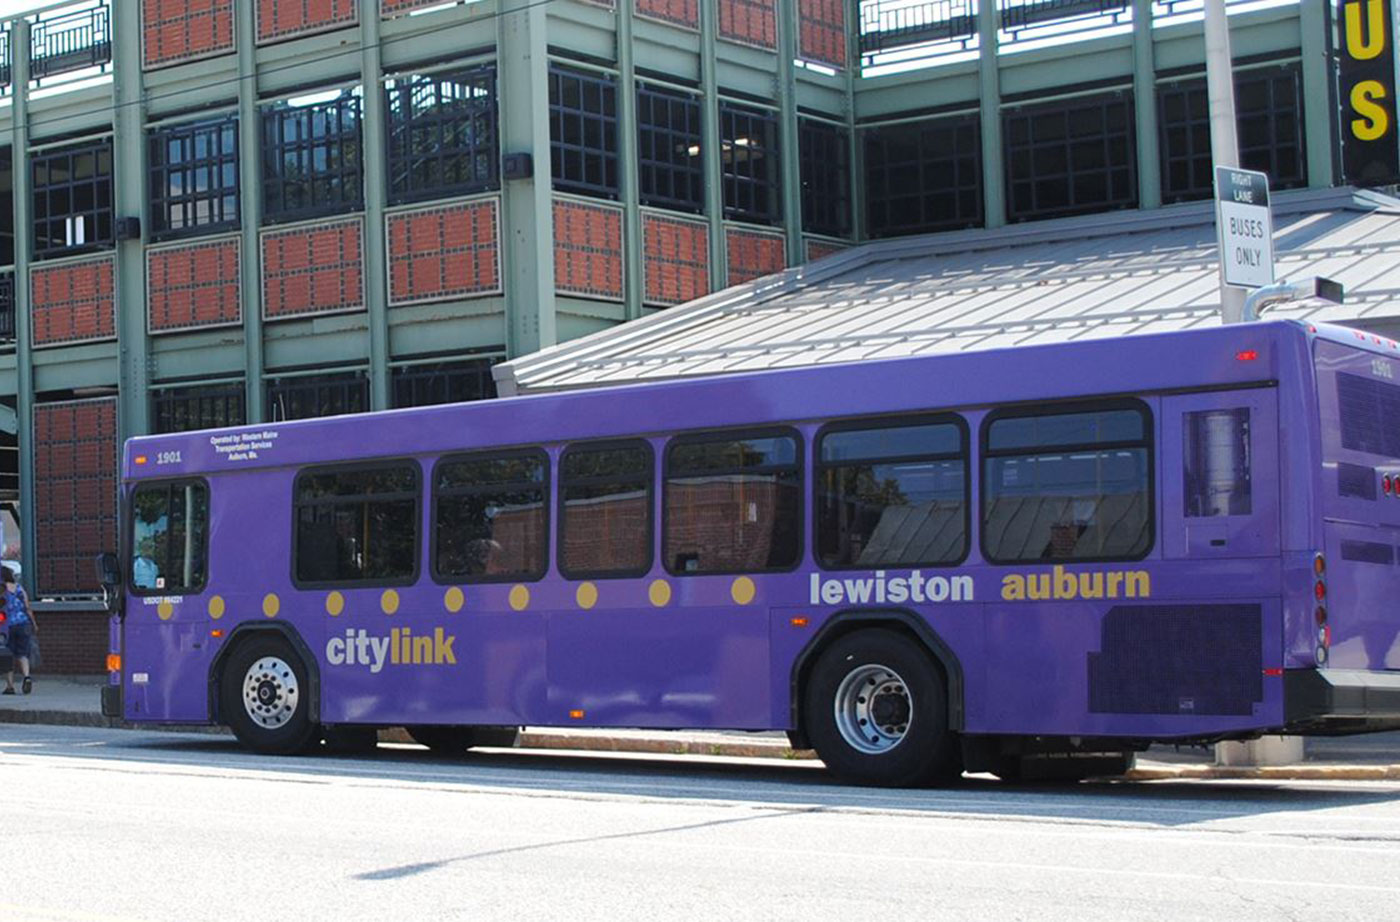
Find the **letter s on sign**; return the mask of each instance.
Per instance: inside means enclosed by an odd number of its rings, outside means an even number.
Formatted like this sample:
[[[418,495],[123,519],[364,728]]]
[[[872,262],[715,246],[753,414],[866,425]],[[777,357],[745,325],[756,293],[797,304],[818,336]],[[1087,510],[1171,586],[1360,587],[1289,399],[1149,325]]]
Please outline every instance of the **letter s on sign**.
[[[1386,109],[1373,100],[1386,98],[1386,89],[1380,82],[1373,80],[1359,82],[1352,90],[1350,98],[1353,111],[1361,117],[1351,121],[1350,126],[1354,136],[1363,141],[1373,141],[1384,137],[1390,128]]]

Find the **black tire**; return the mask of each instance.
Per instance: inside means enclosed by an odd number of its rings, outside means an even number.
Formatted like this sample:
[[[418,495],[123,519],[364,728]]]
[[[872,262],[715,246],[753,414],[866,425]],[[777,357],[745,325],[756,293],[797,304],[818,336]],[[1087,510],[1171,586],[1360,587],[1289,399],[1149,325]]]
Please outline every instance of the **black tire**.
[[[992,773],[1005,782],[1039,784],[1073,783],[1092,778],[1121,776],[1133,768],[1135,761],[1135,752],[1121,752],[1061,754],[1029,757],[1005,756]]]
[[[946,685],[941,670],[926,652],[908,636],[888,629],[869,629],[840,637],[818,656],[804,690],[803,709],[808,738],[831,772],[844,781],[867,785],[908,787],[950,782],[961,775],[960,749],[954,734],[949,729]]]
[[[245,639],[230,655],[223,669],[220,684],[220,715],[243,745],[255,751],[271,754],[291,754],[304,752],[319,739],[319,727],[310,720],[311,690],[306,665],[288,643],[280,637],[265,635]]]
[[[485,746],[509,748],[515,746],[518,739],[519,730],[515,727],[417,725],[404,728],[414,740],[440,756],[459,756],[473,748]]]
[[[322,734],[326,752],[342,755],[365,755],[373,753],[377,750],[378,728],[348,725],[322,726]]]

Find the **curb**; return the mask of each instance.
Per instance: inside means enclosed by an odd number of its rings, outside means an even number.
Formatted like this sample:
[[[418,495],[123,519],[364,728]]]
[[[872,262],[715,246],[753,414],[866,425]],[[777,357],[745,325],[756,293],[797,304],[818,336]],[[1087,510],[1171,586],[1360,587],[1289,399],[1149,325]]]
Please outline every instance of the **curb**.
[[[1313,780],[1322,781],[1400,781],[1400,765],[1345,765],[1311,765],[1236,767],[1197,765],[1168,768],[1134,768],[1122,776],[1124,780],[1141,781],[1192,779],[1287,781]]]

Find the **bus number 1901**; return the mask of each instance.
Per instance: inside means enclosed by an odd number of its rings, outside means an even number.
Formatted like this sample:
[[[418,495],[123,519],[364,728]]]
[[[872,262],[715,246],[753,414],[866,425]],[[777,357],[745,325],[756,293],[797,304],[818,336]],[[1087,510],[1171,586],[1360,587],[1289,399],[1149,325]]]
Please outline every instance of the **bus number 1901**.
[[[162,451],[157,453],[156,460],[157,464],[162,464],[177,463],[182,460],[180,451],[176,450],[174,451]]]
[[[1374,376],[1390,379],[1394,378],[1393,368],[1389,362],[1383,359],[1376,358],[1371,360],[1371,369]]]

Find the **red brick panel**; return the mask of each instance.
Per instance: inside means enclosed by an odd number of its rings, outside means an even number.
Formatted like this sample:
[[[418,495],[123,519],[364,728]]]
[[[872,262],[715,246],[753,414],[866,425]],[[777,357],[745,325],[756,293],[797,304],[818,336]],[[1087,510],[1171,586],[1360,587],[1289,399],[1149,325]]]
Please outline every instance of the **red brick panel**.
[[[147,69],[175,64],[185,60],[234,50],[233,0],[143,0],[144,65]]]
[[[36,404],[35,409],[34,438],[38,580],[31,588],[44,595],[97,591],[94,560],[100,552],[117,550],[117,405],[115,397],[98,399]]]
[[[810,238],[805,241],[806,261],[811,262],[816,261],[836,253],[842,252],[849,248],[848,245],[830,241]]]
[[[82,610],[51,612],[43,616],[42,675],[72,675],[91,676],[106,672],[105,660],[109,644],[109,615],[104,611]]]
[[[640,15],[698,29],[699,0],[635,0],[635,11]]]
[[[706,223],[645,213],[642,217],[642,235],[644,243],[644,302],[665,305],[684,303],[709,293],[709,270],[708,227]]]
[[[768,48],[777,49],[777,0],[719,0],[718,10],[720,37]]]
[[[782,271],[786,266],[785,238],[780,234],[726,228],[726,239],[728,258],[728,284],[732,286],[763,276]]]
[[[620,301],[624,296],[623,285],[622,212],[619,208],[592,205],[571,201],[555,200],[553,204],[555,291]]]
[[[501,290],[500,255],[498,235],[498,201],[494,198],[430,209],[392,214],[388,218],[390,304],[395,305],[427,300],[493,293]]]
[[[114,336],[114,260],[108,256],[85,261],[51,266],[42,265],[31,270],[31,313],[33,320],[33,345],[41,346],[110,338]]]
[[[291,37],[301,33],[319,31],[357,22],[357,0],[257,0],[257,21],[258,41],[262,42]]]
[[[241,321],[239,277],[239,242],[235,238],[204,243],[148,250],[147,255],[147,285],[148,329],[153,332],[237,323]]]
[[[846,28],[844,20],[844,11],[846,0],[799,0],[799,55],[802,59],[826,63],[843,69],[846,65]]]
[[[364,309],[362,221],[357,219],[265,232],[261,240],[263,259],[263,310],[265,319],[273,319],[300,315]]]

